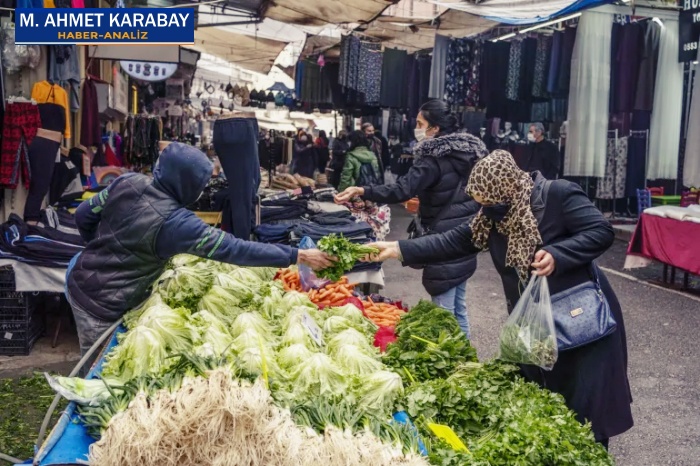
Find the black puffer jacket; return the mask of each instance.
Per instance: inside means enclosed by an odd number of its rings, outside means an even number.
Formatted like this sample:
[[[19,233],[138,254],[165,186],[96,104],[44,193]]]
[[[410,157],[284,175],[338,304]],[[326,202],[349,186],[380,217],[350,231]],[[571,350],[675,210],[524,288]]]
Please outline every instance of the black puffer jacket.
[[[364,199],[384,203],[400,203],[418,196],[420,201],[420,217],[424,229],[439,233],[447,231],[463,223],[478,212],[480,206],[464,192],[468,178],[476,161],[489,153],[481,140],[465,132],[459,132],[425,140],[414,147],[415,163],[405,176],[399,179],[395,185],[365,186]],[[432,296],[440,295],[462,283],[472,276],[476,268],[476,256],[473,255],[438,264],[433,264],[425,267],[422,281],[427,292]],[[448,204],[447,210],[435,225],[435,219]],[[459,186],[459,193],[454,196]]]

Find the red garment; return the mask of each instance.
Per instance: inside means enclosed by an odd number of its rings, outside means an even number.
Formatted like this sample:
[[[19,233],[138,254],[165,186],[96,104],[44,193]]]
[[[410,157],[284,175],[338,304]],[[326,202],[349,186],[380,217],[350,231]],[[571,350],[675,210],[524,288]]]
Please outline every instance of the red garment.
[[[696,275],[700,275],[700,231],[700,223],[688,221],[682,221],[642,213],[627,252],[631,255],[638,255],[665,263]]]
[[[109,144],[105,144],[105,155],[108,166],[112,166],[121,167],[122,163],[116,155],[115,153]]]
[[[30,177],[28,149],[41,124],[40,114],[37,105],[30,103],[17,102],[8,104],[5,110],[2,143],[0,153],[0,185],[5,188],[16,189],[19,183],[21,173],[24,186],[29,190],[30,184]]]

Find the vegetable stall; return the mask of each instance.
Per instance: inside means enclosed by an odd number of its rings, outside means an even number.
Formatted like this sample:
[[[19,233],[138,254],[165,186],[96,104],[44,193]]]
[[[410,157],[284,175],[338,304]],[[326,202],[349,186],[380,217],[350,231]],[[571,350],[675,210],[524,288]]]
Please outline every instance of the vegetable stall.
[[[235,267],[187,256],[177,256],[155,285],[149,301],[127,314],[86,379],[47,376],[54,390],[72,401],[34,459],[34,465],[79,464],[236,465],[492,465],[613,465],[613,460],[594,439],[588,425],[580,425],[561,397],[522,380],[515,366],[497,361],[481,363],[450,312],[423,301],[408,312],[400,304],[379,296],[363,296],[335,270],[321,289],[303,291],[298,271]]]

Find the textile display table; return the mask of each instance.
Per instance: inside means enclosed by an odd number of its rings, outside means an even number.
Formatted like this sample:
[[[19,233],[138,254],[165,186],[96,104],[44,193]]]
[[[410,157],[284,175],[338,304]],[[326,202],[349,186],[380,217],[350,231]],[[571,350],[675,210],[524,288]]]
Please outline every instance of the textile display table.
[[[10,259],[0,259],[0,267],[5,266],[11,266],[14,272],[16,282],[15,287],[15,291],[20,292],[39,292],[64,293],[65,285],[66,268],[56,268],[33,265]]]
[[[654,260],[686,272],[685,283],[687,287],[687,272],[700,276],[700,206],[695,206],[684,208],[669,206],[646,209],[641,216],[627,250],[628,255],[625,264],[626,269],[648,266]]]

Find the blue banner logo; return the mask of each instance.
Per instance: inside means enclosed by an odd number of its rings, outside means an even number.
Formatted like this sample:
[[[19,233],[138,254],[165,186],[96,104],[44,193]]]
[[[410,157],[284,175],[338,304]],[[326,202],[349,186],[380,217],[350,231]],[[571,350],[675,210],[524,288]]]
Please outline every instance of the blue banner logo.
[[[81,9],[59,8],[17,8],[16,13],[15,43],[19,45],[116,44],[168,44],[189,45],[194,44],[194,35],[195,13],[193,8],[99,8]]]

